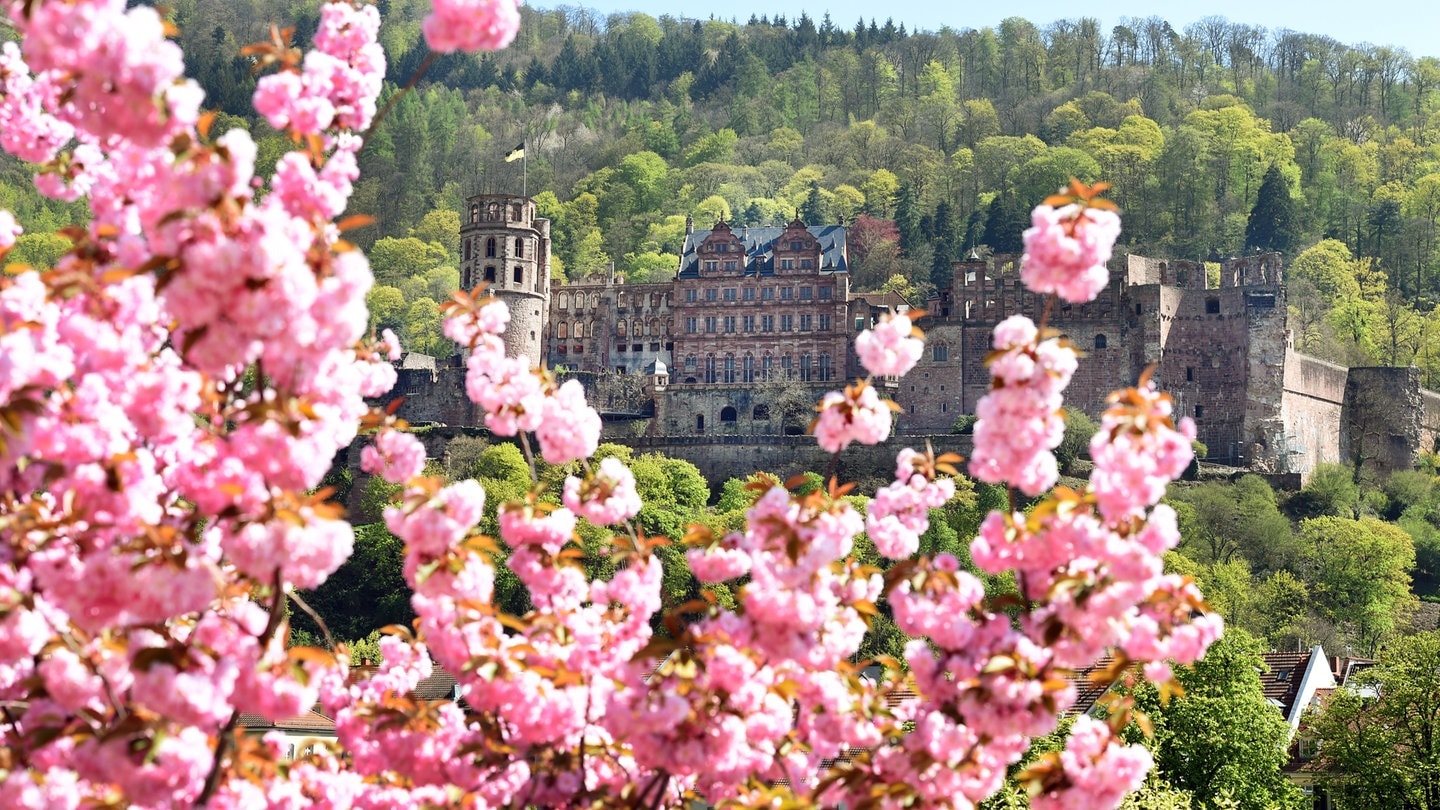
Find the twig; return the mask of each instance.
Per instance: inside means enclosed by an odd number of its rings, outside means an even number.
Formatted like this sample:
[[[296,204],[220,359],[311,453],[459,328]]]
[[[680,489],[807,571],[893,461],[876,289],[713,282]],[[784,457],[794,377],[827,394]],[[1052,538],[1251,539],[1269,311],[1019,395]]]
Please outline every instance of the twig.
[[[528,466],[532,481],[532,483],[538,483],[538,477],[533,452],[530,446],[528,438],[528,434],[522,431],[519,435],[521,447]]]
[[[390,96],[384,105],[372,120],[370,125],[362,136],[362,140],[368,143],[369,138],[397,101],[415,87],[434,62],[438,54],[431,50],[404,86],[398,91]]]
[[[321,630],[329,650],[335,650],[337,645],[335,640],[321,616],[296,592],[292,591],[287,595],[299,607],[313,620],[314,620]]]

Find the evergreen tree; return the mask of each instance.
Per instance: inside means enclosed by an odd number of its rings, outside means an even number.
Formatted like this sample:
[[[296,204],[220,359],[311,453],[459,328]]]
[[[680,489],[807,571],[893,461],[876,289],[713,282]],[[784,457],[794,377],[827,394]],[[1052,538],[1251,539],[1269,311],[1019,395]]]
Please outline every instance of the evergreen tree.
[[[1294,243],[1297,221],[1289,188],[1278,167],[1272,164],[1265,174],[1247,223],[1246,234],[1247,246],[1263,250],[1288,251]]]
[[[829,208],[822,195],[817,181],[811,181],[810,189],[806,199],[800,210],[800,218],[808,225],[817,225],[829,222],[831,218]]]
[[[985,225],[983,241],[996,254],[1019,253],[1023,250],[1022,234],[1027,224],[1024,215],[1013,201],[1008,200],[1003,197],[998,197],[990,204]]]
[[[908,256],[919,243],[922,237],[920,225],[920,213],[913,191],[909,183],[901,183],[897,197],[895,222],[899,233],[901,248]]]

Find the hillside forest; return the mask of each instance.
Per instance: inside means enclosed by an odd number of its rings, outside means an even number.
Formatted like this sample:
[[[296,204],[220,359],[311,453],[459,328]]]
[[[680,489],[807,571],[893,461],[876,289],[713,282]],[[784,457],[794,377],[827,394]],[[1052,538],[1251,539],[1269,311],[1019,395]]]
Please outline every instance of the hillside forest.
[[[415,351],[448,354],[436,307],[458,283],[458,212],[469,193],[530,191],[553,224],[556,280],[604,272],[611,263],[631,281],[665,279],[676,268],[687,214],[702,228],[720,219],[744,225],[842,221],[850,226],[853,281],[857,289],[894,288],[921,302],[960,256],[1015,251],[1030,207],[1071,177],[1110,181],[1125,213],[1124,249],[1148,255],[1211,260],[1267,248],[1290,256],[1296,346],[1322,358],[1350,364],[1418,364],[1429,387],[1440,382],[1440,163],[1440,58],[1211,17],[1178,31],[1161,18],[1124,18],[1108,30],[1087,16],[1049,22],[1009,18],[996,27],[909,31],[888,21],[814,19],[801,12],[733,21],[624,13],[605,17],[581,7],[526,8],[517,43],[497,54],[434,56],[421,44],[419,0],[380,0],[392,106],[369,134],[352,211],[374,215],[375,224],[350,235],[369,252],[380,283],[370,297],[377,325],[394,327]],[[289,146],[249,109],[255,77],[241,47],[268,38],[271,22],[293,28],[292,41],[306,44],[319,16],[317,0],[179,0],[167,6],[195,75],[222,116],[214,128],[247,127],[259,141],[262,166]],[[7,159],[0,167],[0,201],[31,225],[14,259],[44,265],[65,245],[53,228],[83,219],[85,211],[36,197],[27,181],[33,169]],[[525,145],[525,162],[502,160],[518,143]]]

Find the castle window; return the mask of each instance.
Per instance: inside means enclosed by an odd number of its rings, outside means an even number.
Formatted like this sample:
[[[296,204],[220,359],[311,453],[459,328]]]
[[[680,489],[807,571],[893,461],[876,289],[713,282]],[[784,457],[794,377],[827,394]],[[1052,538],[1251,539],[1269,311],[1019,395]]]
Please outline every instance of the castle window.
[[[724,316],[723,323],[725,333],[734,333],[736,330],[736,316]]]
[[[749,333],[753,333],[755,330],[755,316],[751,315],[745,315],[742,319],[742,327],[744,332]]]
[[[1195,378],[1194,373],[1194,367],[1186,367],[1186,382],[1193,382]]]
[[[517,237],[515,240],[514,251],[514,256],[517,258],[524,258],[524,242],[522,238]]]
[[[1140,303],[1136,303],[1135,308],[1135,315],[1142,315],[1142,306]]]
[[[948,345],[941,343],[937,343],[932,346],[932,360],[936,362],[948,362]]]
[[[523,269],[520,265],[513,268],[513,281],[518,284],[523,282]]]
[[[780,296],[781,300],[793,300],[793,288],[789,287],[785,287],[781,289]]]
[[[705,300],[708,302],[715,302],[717,299],[717,290],[713,288],[705,289]]]
[[[809,300],[812,298],[813,288],[809,286],[802,286],[800,289],[800,294],[799,296],[801,300]]]
[[[833,288],[826,286],[819,287],[819,296],[820,300],[831,300],[833,291]]]
[[[723,270],[732,272],[738,270],[738,260],[728,260],[723,263]]]
[[[831,360],[829,354],[822,353],[819,358],[819,373],[821,381],[829,381],[832,375],[831,366]]]
[[[687,317],[685,320],[685,331],[692,334],[697,332],[698,320],[694,317]]]
[[[1103,334],[1097,334],[1094,339],[1094,349],[1099,350],[1107,348],[1108,344],[1107,336]]]
[[[493,237],[489,237],[486,242],[486,249],[485,256],[488,258],[492,258],[496,257],[496,239]]]
[[[557,337],[563,340],[568,338],[568,324],[562,320],[557,326]]]
[[[647,334],[651,336],[659,336],[661,333],[660,327],[658,319],[652,319],[649,323]]]
[[[1194,408],[1194,418],[1198,420],[1203,417],[1203,406],[1197,404]]]
[[[519,203],[515,203],[512,208],[514,221],[518,222],[523,221],[522,205]]]
[[[738,416],[736,409],[730,406],[727,406],[721,409],[720,420],[723,423],[736,423]]]
[[[813,269],[813,260],[806,258],[800,260],[800,269]]]
[[[471,205],[469,212],[469,222],[473,224],[479,221],[479,205]]]
[[[705,360],[705,368],[704,381],[707,383],[715,383],[717,380],[716,359],[713,354],[707,356]]]
[[[792,378],[793,371],[791,355],[786,354],[781,359],[781,369],[783,378],[788,380]]]
[[[802,314],[800,317],[800,331],[806,332],[811,331],[812,323],[812,316],[808,314]]]
[[[694,288],[685,290],[685,300],[688,302],[696,302],[698,299],[698,291]]]
[[[639,319],[636,319],[631,322],[631,336],[637,338],[644,335],[644,322]]]
[[[627,323],[624,319],[617,321],[616,332],[619,337],[627,337]]]
[[[562,310],[568,309],[569,297],[567,293],[561,293],[558,297],[558,308]]]
[[[1205,310],[1206,314],[1219,314],[1221,311],[1219,298],[1207,298],[1205,304]]]
[[[697,414],[695,418],[695,429],[697,433],[702,433],[704,430],[705,422],[703,414]]]
[[[865,327],[864,318],[863,316],[857,316],[855,319],[855,331],[858,332],[863,331]]]
[[[942,414],[948,412],[948,403],[942,402],[940,405],[940,411]]]
[[[762,299],[767,301],[774,300],[775,296],[773,287],[767,287],[762,289]]]
[[[780,269],[785,270],[794,269],[794,259],[780,259]]]
[[[471,259],[472,245],[473,240],[466,239],[464,243],[464,248],[463,259],[467,261]]]
[[[747,353],[743,359],[742,376],[742,381],[748,383],[754,382],[755,378],[755,362],[753,354]]]
[[[831,331],[831,316],[828,314],[821,314],[819,317],[819,331]]]
[[[708,272],[712,272],[718,269],[718,261],[704,261],[704,270]]]
[[[743,300],[747,301],[751,301],[755,300],[755,288],[751,287],[746,287],[743,291]]]
[[[495,266],[491,265],[485,267],[484,277],[485,281],[492,283],[496,280],[496,270]]]
[[[728,353],[723,360],[723,382],[727,383],[732,383],[736,382],[736,363],[734,355]]]
[[[715,333],[717,330],[717,318],[713,316],[705,317],[705,332],[710,333]]]
[[[782,314],[780,321],[780,331],[785,332],[793,331],[793,316],[788,314]]]
[[[761,332],[770,332],[774,331],[775,319],[773,315],[763,315],[761,318]]]
[[[735,302],[737,297],[737,292],[735,288],[725,288],[723,297],[726,302]]]
[[[771,379],[774,367],[774,359],[771,355],[767,354],[762,359],[762,378],[767,381]]]
[[[800,377],[801,381],[806,382],[810,381],[812,376],[812,359],[809,353],[801,354],[800,365]]]
[[[758,404],[754,406],[752,413],[752,419],[762,421],[768,420],[770,417],[770,413],[768,405],[764,404]]]
[[[685,368],[687,373],[693,374],[697,368],[697,359],[695,355],[691,354],[686,357],[685,362]]]
[[[578,321],[574,324],[573,337],[576,339],[583,339],[585,330],[582,322]]]

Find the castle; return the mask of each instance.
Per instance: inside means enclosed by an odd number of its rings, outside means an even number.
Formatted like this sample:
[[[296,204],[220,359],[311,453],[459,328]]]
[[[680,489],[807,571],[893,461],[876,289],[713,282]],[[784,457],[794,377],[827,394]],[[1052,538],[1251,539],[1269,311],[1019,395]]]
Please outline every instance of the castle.
[[[818,395],[864,374],[853,349],[854,337],[889,313],[925,310],[918,323],[927,335],[926,354],[910,375],[876,383],[901,406],[896,432],[913,435],[948,435],[958,416],[972,413],[991,383],[984,365],[994,324],[1017,312],[1039,319],[1046,300],[1022,288],[1016,255],[956,262],[953,283],[920,307],[893,294],[851,291],[845,227],[794,222],[780,227],[694,229],[688,220],[680,265],[673,281],[630,285],[613,273],[561,285],[550,282],[550,226],[527,197],[483,194],[470,199],[462,228],[462,282],[467,289],[482,281],[512,309],[506,340],[510,353],[584,379],[601,411],[645,421],[644,437],[630,436],[632,443],[703,459],[727,446],[739,465],[754,459],[733,448],[786,446],[806,428]],[[1086,355],[1067,392],[1067,403],[1095,417],[1110,391],[1131,385],[1145,372],[1175,399],[1177,415],[1192,417],[1210,460],[1271,473],[1306,473],[1319,463],[1358,463],[1386,470],[1409,468],[1440,436],[1440,395],[1421,389],[1414,368],[1345,368],[1303,355],[1290,342],[1282,261],[1277,253],[1222,261],[1217,284],[1202,263],[1122,256],[1113,263],[1111,282],[1096,300],[1080,306],[1054,302],[1046,320]],[[408,395],[402,414],[413,421],[475,426],[480,416],[463,396],[463,368],[412,355],[403,361],[396,393]]]

